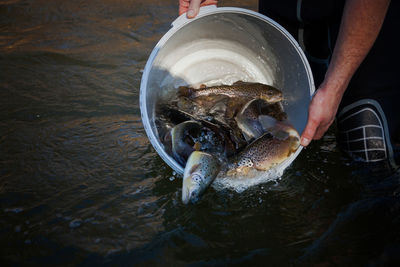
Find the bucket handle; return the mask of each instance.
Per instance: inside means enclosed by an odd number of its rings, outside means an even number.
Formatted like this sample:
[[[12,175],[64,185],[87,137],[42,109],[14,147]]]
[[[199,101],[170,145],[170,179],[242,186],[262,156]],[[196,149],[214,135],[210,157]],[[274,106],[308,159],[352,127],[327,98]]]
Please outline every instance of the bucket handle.
[[[201,17],[207,14],[208,13],[215,11],[217,8],[217,6],[215,5],[208,5],[210,6],[206,6],[200,7],[200,9],[198,14],[195,18],[189,19],[187,18],[186,13],[185,13],[181,15],[171,23],[171,26],[174,27],[178,27],[185,24],[190,21]]]

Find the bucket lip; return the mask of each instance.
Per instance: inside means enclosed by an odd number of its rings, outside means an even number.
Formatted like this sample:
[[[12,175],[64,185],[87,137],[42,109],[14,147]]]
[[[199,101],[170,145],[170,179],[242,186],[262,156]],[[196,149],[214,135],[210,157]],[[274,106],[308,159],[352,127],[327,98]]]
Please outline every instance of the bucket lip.
[[[311,68],[303,51],[300,46],[291,34],[286,29],[270,18],[262,14],[255,11],[243,8],[233,7],[223,7],[207,6],[205,7],[201,7],[199,13],[195,18],[189,19],[186,18],[186,13],[179,16],[176,20],[171,23],[171,27],[156,44],[151,53],[146,63],[142,76],[140,87],[139,102],[142,122],[146,133],[151,143],[161,158],[175,171],[182,175],[184,170],[179,164],[166,154],[164,149],[159,142],[150,126],[150,122],[148,116],[145,91],[148,80],[148,76],[158,52],[171,37],[178,31],[190,23],[207,16],[223,13],[231,13],[242,14],[252,16],[262,20],[274,27],[283,34],[296,50],[300,57],[304,67],[306,68],[307,77],[310,85],[310,100],[315,92],[315,86]],[[286,160],[279,166],[282,171],[290,165],[292,161],[296,158],[303,148],[301,145],[300,147]],[[165,153],[158,153],[161,151]]]

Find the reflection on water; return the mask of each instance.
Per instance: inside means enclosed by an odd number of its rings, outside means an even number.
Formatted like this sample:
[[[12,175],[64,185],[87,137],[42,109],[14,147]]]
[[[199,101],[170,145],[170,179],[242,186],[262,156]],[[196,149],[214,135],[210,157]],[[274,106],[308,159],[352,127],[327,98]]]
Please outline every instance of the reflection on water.
[[[0,1],[0,156],[0,235],[2,263],[90,265],[96,264],[129,265],[137,263],[152,264],[198,263],[207,265],[248,263],[281,264],[379,264],[398,261],[399,242],[399,206],[398,174],[376,173],[351,163],[337,150],[333,132],[301,153],[280,181],[259,185],[240,194],[228,190],[219,192],[210,189],[197,206],[183,206],[180,201],[181,179],[159,158],[148,141],[141,122],[138,100],[141,72],[154,45],[169,28],[177,9],[176,1],[15,1]],[[224,4],[253,7],[256,1],[220,1]]]

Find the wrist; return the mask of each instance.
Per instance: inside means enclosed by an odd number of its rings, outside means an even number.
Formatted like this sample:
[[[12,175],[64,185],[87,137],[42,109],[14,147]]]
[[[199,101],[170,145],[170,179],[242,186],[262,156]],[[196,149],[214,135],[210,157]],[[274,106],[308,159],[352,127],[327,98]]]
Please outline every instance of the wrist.
[[[342,96],[347,88],[348,85],[351,79],[353,72],[354,71],[346,71],[345,68],[341,67],[337,67],[331,68],[333,66],[330,66],[321,85],[320,84],[319,88],[323,88],[331,94],[333,94],[337,96]]]
[[[337,106],[340,102],[346,89],[348,84],[349,83],[342,79],[336,79],[330,78],[332,79],[325,79],[321,85],[319,87],[317,91],[321,91],[322,94],[328,99],[335,100],[330,103],[335,103]]]

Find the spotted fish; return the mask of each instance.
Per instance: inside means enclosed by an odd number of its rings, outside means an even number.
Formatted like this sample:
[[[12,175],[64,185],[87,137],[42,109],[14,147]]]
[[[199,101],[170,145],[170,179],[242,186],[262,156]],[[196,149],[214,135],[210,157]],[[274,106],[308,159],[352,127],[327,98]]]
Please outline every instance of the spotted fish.
[[[190,98],[195,98],[207,96],[219,95],[223,95],[232,98],[249,99],[262,99],[270,103],[274,103],[278,102],[282,100],[282,92],[272,86],[264,84],[258,83],[253,83],[239,81],[231,85],[226,85],[207,87],[202,87],[198,89],[183,86],[179,87],[178,91],[178,95]]]
[[[187,204],[190,202],[194,203],[198,201],[201,195],[209,185],[213,182],[220,170],[220,164],[218,160],[214,155],[204,152],[198,151],[194,151],[190,156],[185,167],[184,172],[183,182],[182,189],[182,203]]]
[[[228,167],[227,175],[229,176],[238,174],[245,177],[250,169],[254,169],[260,171],[266,171],[281,163],[289,157],[292,153],[296,151],[300,144],[300,137],[296,130],[288,125],[280,126],[272,132],[267,132],[250,144],[237,156],[232,160]]]

